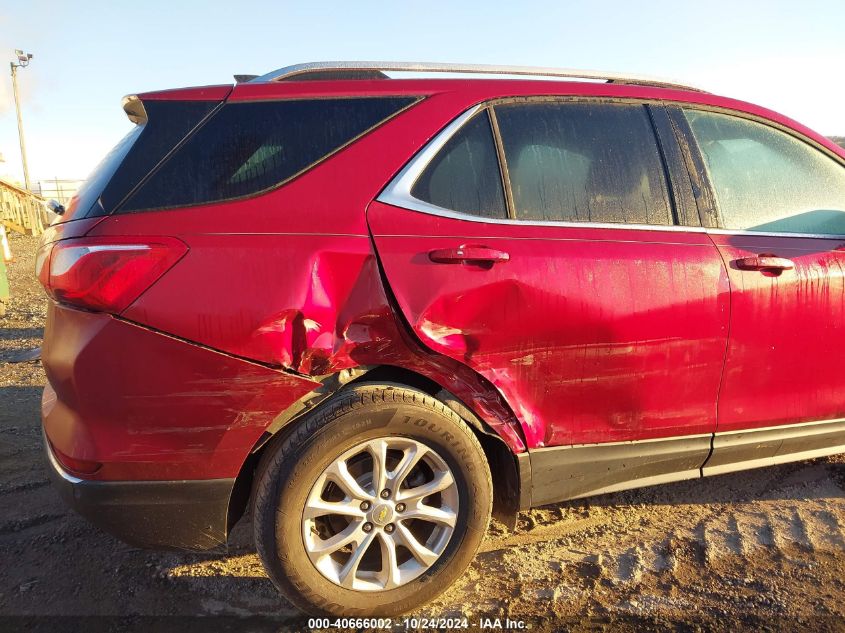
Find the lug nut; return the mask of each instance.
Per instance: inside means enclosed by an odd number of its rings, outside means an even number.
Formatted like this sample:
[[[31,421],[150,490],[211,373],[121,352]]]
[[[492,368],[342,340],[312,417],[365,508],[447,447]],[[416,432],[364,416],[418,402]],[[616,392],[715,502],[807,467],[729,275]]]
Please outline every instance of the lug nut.
[[[371,523],[367,522],[365,523],[364,523],[362,527],[363,531],[367,533],[371,531],[373,527]]]
[[[366,511],[369,510],[370,506],[370,503],[366,501],[365,501],[360,504],[360,508],[362,511]]]
[[[396,510],[397,512],[401,512],[405,511],[406,507],[404,503],[400,503],[396,505]]]
[[[389,489],[385,489],[380,493],[380,497],[386,499],[390,497],[391,492]]]
[[[393,532],[394,530],[394,525],[392,524],[388,524],[384,527],[384,531],[389,534]]]

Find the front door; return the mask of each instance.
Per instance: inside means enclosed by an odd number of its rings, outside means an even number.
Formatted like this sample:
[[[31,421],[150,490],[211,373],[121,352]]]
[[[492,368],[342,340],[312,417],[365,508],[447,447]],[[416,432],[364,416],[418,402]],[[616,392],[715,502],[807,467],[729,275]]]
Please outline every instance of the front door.
[[[529,448],[637,440],[702,434],[702,454],[692,459],[688,468],[697,469],[709,450],[709,434],[715,429],[717,397],[727,335],[727,279],[719,254],[705,233],[676,226],[664,169],[647,106],[638,103],[618,104],[545,100],[537,102],[505,103],[467,113],[432,141],[368,209],[368,220],[385,274],[404,316],[425,346],[471,366],[502,393],[523,424]]]
[[[702,154],[715,196],[719,229],[710,231],[727,267],[731,285],[731,331],[720,399],[715,459],[719,462],[784,457],[791,437],[796,450],[814,450],[810,435],[817,436],[818,449],[832,441],[828,434],[842,431],[829,426],[785,428],[791,425],[834,420],[845,417],[845,254],[845,167],[841,161],[795,135],[761,122],[726,113],[685,109],[682,121]],[[745,434],[746,442],[738,432],[769,427],[781,427],[766,434]],[[733,444],[736,455],[718,455],[720,444]]]

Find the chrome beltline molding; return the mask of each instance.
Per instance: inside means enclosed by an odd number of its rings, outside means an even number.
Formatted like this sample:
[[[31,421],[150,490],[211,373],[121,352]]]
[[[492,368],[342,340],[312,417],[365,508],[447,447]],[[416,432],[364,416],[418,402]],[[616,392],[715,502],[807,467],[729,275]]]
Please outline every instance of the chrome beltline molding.
[[[845,234],[822,234],[804,233],[782,232],[771,232],[744,230],[707,228],[705,232],[716,235],[754,236],[782,237],[801,238],[824,239],[840,240],[845,239]]]

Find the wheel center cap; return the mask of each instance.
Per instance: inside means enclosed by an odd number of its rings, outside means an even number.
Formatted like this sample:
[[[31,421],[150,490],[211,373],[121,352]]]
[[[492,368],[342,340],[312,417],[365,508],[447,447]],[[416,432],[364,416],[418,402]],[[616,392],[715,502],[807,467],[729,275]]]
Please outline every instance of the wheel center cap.
[[[384,504],[379,504],[374,507],[371,513],[370,520],[375,524],[379,526],[383,526],[393,521],[394,515],[394,511],[391,504],[383,503]]]

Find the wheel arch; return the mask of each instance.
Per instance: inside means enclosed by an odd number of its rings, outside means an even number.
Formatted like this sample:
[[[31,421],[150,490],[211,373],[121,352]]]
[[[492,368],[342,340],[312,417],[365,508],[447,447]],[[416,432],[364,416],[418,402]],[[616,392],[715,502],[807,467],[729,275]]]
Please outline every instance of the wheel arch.
[[[451,409],[472,429],[483,449],[491,471],[494,491],[493,516],[512,529],[515,525],[518,511],[531,507],[530,493],[531,471],[528,452],[514,453],[504,439],[459,398],[430,378],[413,370],[389,365],[381,365],[373,367],[345,370],[325,378],[319,387],[302,398],[276,417],[250,451],[237,476],[232,490],[227,517],[227,534],[244,514],[252,494],[256,469],[264,452],[272,441],[283,438],[304,415],[326,406],[348,386],[366,383],[377,384],[393,384],[417,389],[433,397]]]

